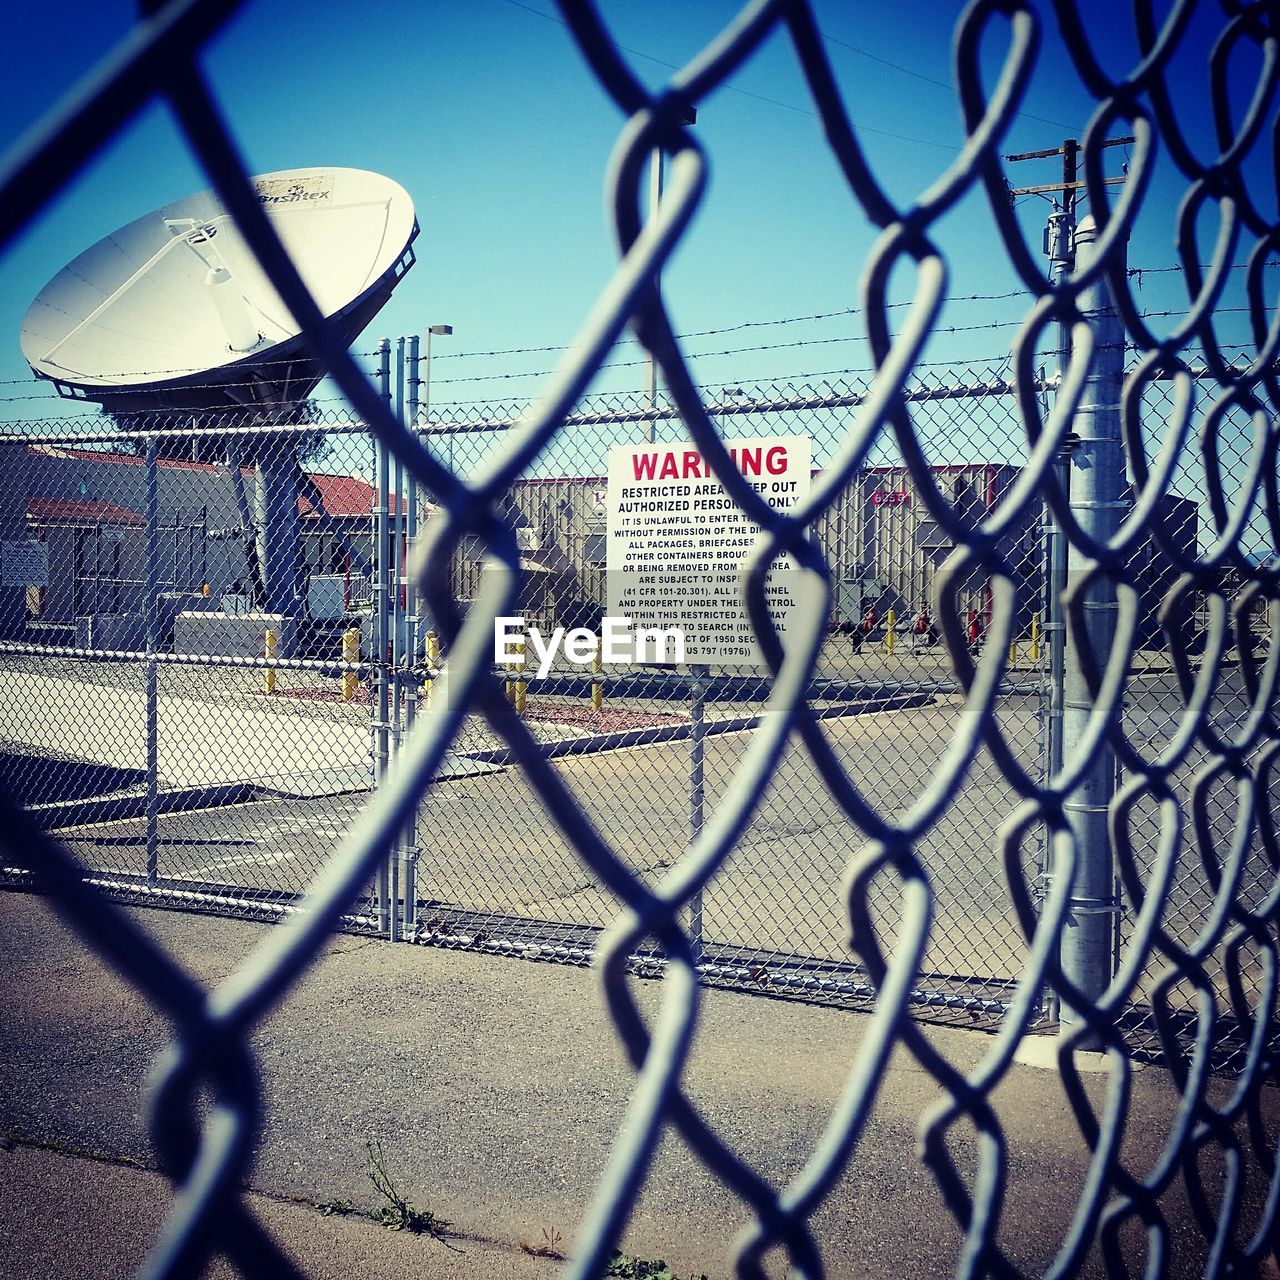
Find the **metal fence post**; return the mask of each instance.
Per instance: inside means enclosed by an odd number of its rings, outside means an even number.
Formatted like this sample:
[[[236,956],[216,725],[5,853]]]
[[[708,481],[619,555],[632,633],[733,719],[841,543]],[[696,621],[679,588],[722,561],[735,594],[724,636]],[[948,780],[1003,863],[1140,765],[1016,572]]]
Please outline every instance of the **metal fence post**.
[[[145,579],[144,607],[146,611],[145,731],[146,739],[146,861],[148,886],[154,887],[158,880],[158,694],[157,634],[158,527],[158,453],[156,437],[147,438],[145,458]]]
[[[390,707],[389,725],[390,754],[397,757],[401,750],[403,689],[402,668],[404,657],[404,611],[402,607],[404,514],[403,509],[404,467],[397,454],[392,460],[388,524],[390,553],[387,560],[387,577],[390,598],[389,673]],[[389,851],[389,939],[397,942],[401,936],[400,892],[404,837],[402,831]],[[405,359],[405,338],[397,337],[396,344],[394,398],[391,408],[398,421],[404,421]]]
[[[691,664],[690,671],[692,702],[691,706],[690,757],[690,845],[698,839],[703,826],[705,738],[705,701],[710,667],[705,664]],[[704,944],[703,891],[699,889],[690,900],[690,934],[695,964],[701,965]]]
[[[1093,328],[1095,351],[1074,424],[1076,440],[1070,455],[1072,513],[1082,530],[1096,540],[1107,541],[1120,525],[1127,471],[1118,418],[1124,355],[1123,332],[1111,305],[1104,277],[1079,294],[1079,304]],[[1064,976],[1090,1001],[1096,1001],[1110,982],[1117,908],[1107,814],[1114,791],[1116,762],[1112,751],[1104,746],[1094,753],[1087,771],[1064,805],[1077,850],[1077,867],[1069,915],[1059,949]],[[1083,739],[1093,703],[1083,675],[1078,639],[1069,633],[1063,687],[1062,751],[1064,760],[1071,761]],[[1082,599],[1088,645],[1102,662],[1109,656],[1116,627],[1116,603],[1113,590],[1104,580],[1091,585]],[[1075,234],[1077,265],[1088,266],[1098,234],[1093,218],[1083,218]],[[1074,545],[1068,551],[1068,584],[1072,587],[1092,562]],[[1060,1033],[1065,1036],[1076,1030],[1083,1019],[1065,1002],[1061,1012]]]
[[[409,668],[405,701],[405,734],[411,733],[416,722],[419,697],[417,676],[413,668],[419,657],[421,620],[418,616],[418,599],[415,587],[407,570],[410,549],[416,542],[418,531],[420,487],[415,476],[409,472],[407,479],[406,543],[404,580],[406,625],[405,660]],[[416,868],[419,855],[417,810],[415,805],[407,820],[403,840],[403,890],[405,935],[411,937],[416,926]],[[416,334],[409,337],[407,347],[407,427],[416,434],[419,426],[419,339]]]
[[[390,470],[388,453],[381,440],[375,439],[376,472],[375,523],[376,530],[373,625],[374,637],[371,675],[376,684],[374,733],[375,786],[380,786],[385,778],[389,763],[389,732],[388,639],[390,566],[389,495]],[[376,890],[380,930],[390,932],[392,909],[390,897],[389,864],[394,858],[393,854],[379,864]],[[390,340],[385,338],[379,340],[377,377],[380,395],[389,406],[391,401]]]

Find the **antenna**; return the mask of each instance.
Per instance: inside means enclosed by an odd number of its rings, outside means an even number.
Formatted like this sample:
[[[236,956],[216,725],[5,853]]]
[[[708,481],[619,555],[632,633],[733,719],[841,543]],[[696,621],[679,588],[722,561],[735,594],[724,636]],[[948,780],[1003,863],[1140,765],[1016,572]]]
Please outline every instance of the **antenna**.
[[[226,450],[235,467],[253,467],[256,482],[257,540],[245,545],[261,608],[290,622],[304,613],[300,555],[298,434],[271,437],[266,425],[299,421],[296,412],[327,372],[216,193],[205,191],[168,204],[124,226],[84,251],[49,281],[30,305],[21,328],[22,352],[36,375],[53,383],[60,395],[98,402],[109,413],[126,416],[180,412],[194,414],[201,430],[215,439],[233,411],[252,408],[263,413],[263,434],[226,433]],[[259,201],[319,307],[351,342],[377,314],[414,260],[412,245],[419,228],[406,190],[387,177],[350,167],[274,171],[253,179]],[[245,426],[243,411],[231,425]]]
[[[31,305],[22,324],[21,349],[33,371],[68,397],[96,400],[112,413],[211,410],[245,404],[285,406],[305,400],[325,372],[217,194],[206,191],[169,204],[124,226],[78,255],[43,288]],[[414,259],[412,245],[419,230],[409,195],[391,179],[356,168],[278,170],[253,179],[260,201],[320,308],[353,340],[380,309]]]

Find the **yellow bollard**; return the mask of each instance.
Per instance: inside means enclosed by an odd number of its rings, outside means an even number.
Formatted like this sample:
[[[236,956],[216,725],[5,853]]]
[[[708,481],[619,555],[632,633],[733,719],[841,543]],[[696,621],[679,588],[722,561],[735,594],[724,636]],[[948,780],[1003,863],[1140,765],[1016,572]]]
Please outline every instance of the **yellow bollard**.
[[[604,703],[604,689],[601,677],[602,669],[602,649],[600,640],[597,636],[595,654],[592,664],[593,678],[591,692],[591,703],[593,711],[601,711]]]
[[[1030,634],[1030,658],[1033,663],[1038,663],[1041,655],[1040,642],[1040,614],[1032,614]]]
[[[1017,665],[1018,657],[1018,646],[1016,640],[1010,642],[1009,659],[1009,664],[1012,668]]]
[[[895,610],[889,609],[886,615],[885,650],[887,654],[892,654],[894,650],[895,640]]]
[[[343,662],[358,662],[360,657],[360,644],[361,634],[359,628],[351,628],[343,633],[341,653]],[[357,671],[352,670],[343,670],[341,678],[342,701],[348,702],[353,700],[357,692],[359,680]]]
[[[434,672],[439,669],[440,654],[439,639],[437,633],[433,630],[428,630],[426,638],[426,654],[429,668]],[[429,702],[435,681],[434,674],[426,683],[424,696]]]
[[[519,675],[513,686],[514,695],[513,700],[516,712],[521,715],[525,713],[527,702],[527,681],[523,678],[526,667],[525,643],[522,639],[515,643],[518,656],[516,665]]]
[[[277,632],[269,628],[264,631],[264,659],[269,662],[278,655],[279,637]],[[277,678],[275,668],[268,667],[264,672],[264,693],[271,694],[275,691]]]

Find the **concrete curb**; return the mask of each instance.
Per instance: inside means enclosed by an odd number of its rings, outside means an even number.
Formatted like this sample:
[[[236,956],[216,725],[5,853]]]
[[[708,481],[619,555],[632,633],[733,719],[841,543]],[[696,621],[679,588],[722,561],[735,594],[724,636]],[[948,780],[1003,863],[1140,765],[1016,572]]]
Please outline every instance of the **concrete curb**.
[[[692,732],[691,724],[639,728],[559,740],[542,744],[544,754],[548,759],[639,746],[655,745],[688,739]],[[921,693],[886,697],[827,708],[815,712],[816,717],[822,720],[909,709],[931,704],[936,699],[933,694]],[[712,720],[704,722],[704,735],[709,736],[755,729],[766,719],[763,713],[749,716]],[[515,762],[515,756],[509,747],[462,753],[464,758],[486,764],[509,765]]]
[[[28,811],[40,820],[46,830],[56,830],[111,821],[132,819],[146,814],[147,796],[134,793],[117,793],[69,801],[61,801],[29,806]],[[162,792],[158,796],[157,813],[167,813],[199,808],[209,808],[238,803],[250,797],[254,788],[251,783],[241,782],[200,787],[179,788]]]

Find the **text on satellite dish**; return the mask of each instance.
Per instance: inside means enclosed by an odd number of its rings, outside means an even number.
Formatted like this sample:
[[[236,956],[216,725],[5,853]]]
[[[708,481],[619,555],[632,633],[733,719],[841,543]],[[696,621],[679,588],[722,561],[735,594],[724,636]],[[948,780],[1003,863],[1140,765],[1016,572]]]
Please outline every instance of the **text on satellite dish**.
[[[301,178],[261,180],[255,185],[259,199],[265,205],[287,204],[328,200],[332,192],[332,176],[324,174]]]

